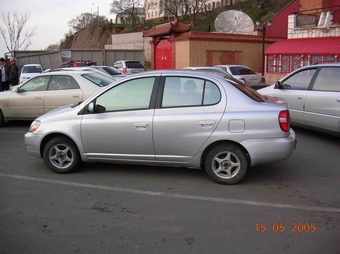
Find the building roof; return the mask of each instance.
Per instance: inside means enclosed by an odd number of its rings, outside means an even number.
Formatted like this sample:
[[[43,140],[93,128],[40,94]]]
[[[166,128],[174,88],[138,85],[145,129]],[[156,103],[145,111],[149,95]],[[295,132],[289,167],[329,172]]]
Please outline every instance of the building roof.
[[[276,54],[286,55],[299,54],[315,54],[313,55],[322,54],[322,55],[329,54],[340,54],[340,37],[320,37],[316,38],[312,38],[290,39],[278,41],[269,46],[265,51],[265,55],[271,54],[269,55]]]
[[[192,24],[186,24],[180,23],[178,19],[174,20],[174,21],[156,26],[153,26],[151,29],[143,31],[143,36],[146,37],[151,37],[168,34],[173,33],[181,33],[190,31],[192,27]]]

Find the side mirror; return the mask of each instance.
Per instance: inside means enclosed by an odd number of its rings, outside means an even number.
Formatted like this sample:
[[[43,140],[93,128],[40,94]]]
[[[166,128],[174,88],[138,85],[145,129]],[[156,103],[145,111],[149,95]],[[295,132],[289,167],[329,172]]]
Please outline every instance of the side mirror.
[[[275,86],[276,89],[282,89],[282,85],[280,81],[276,81]]]
[[[14,89],[14,92],[18,93],[25,92],[25,90],[20,88],[21,87],[18,87]]]
[[[87,108],[88,112],[93,113],[101,113],[106,112],[106,108],[98,104],[96,106],[94,102],[90,102],[92,103],[88,104]]]
[[[94,102],[91,102],[88,106],[88,110],[90,113],[94,113]]]

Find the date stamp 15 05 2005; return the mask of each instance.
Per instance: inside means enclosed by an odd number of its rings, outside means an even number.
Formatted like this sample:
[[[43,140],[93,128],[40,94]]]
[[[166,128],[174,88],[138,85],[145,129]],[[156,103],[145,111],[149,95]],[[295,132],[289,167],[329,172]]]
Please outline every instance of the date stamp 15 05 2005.
[[[316,223],[312,222],[293,222],[288,226],[284,225],[286,224],[282,222],[276,222],[269,224],[264,223],[266,222],[261,222],[259,223],[255,223],[255,231],[261,233],[271,232],[278,233],[288,232],[297,233],[313,233],[317,231]]]

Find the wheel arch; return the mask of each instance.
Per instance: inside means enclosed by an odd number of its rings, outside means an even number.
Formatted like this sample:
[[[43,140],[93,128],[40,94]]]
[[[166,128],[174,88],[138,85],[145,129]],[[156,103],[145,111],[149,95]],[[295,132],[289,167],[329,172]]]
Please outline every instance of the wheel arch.
[[[77,144],[72,138],[65,134],[61,133],[52,133],[46,136],[45,136],[41,142],[40,149],[40,154],[42,159],[44,157],[43,152],[46,145],[51,139],[58,137],[62,137],[67,139],[73,143],[77,149],[77,153],[78,152],[80,156],[80,153],[79,148]]]
[[[219,145],[224,144],[232,144],[236,146],[241,149],[244,153],[246,157],[249,166],[250,164],[251,166],[251,159],[249,155],[249,153],[245,147],[238,143],[234,141],[230,140],[220,140],[213,143],[212,143],[204,149],[204,150],[201,157],[200,164],[201,168],[205,169],[204,168],[204,163],[207,155],[210,150]]]

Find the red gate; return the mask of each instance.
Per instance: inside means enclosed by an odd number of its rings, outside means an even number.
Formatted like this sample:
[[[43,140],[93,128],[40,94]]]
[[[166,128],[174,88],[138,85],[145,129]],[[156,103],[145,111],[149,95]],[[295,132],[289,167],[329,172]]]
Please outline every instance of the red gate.
[[[156,70],[165,69],[172,69],[172,44],[170,41],[166,40],[160,40],[156,47],[155,54],[155,68]]]

